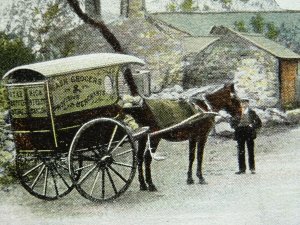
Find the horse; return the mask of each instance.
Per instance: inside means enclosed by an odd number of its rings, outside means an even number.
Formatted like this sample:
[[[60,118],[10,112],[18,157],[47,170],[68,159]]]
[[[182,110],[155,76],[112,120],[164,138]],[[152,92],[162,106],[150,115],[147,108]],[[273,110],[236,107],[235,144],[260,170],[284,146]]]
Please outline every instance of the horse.
[[[214,124],[215,120],[215,116],[211,116],[199,120],[189,125],[170,130],[169,132],[162,132],[161,134],[150,137],[152,138],[146,137],[140,138],[138,142],[137,158],[138,172],[138,178],[140,186],[140,190],[157,191],[157,189],[152,180],[151,171],[152,154],[156,151],[158,145],[161,139],[169,141],[176,141],[174,142],[189,140],[189,162],[187,176],[187,184],[193,184],[194,182],[192,174],[193,163],[195,159],[195,153],[197,148],[197,166],[196,175],[198,178],[200,184],[207,184],[202,173],[202,167],[204,148],[210,131]],[[225,84],[220,88],[210,93],[206,93],[202,95],[202,99],[193,97],[192,101],[194,105],[204,111],[211,112],[218,112],[221,110],[227,111],[232,116],[240,115],[241,109],[240,102],[236,96],[234,86],[233,84]],[[158,131],[161,129],[158,125],[157,120],[147,104],[145,100],[144,113],[143,117],[140,122],[145,126],[150,126],[150,133]],[[143,163],[145,166],[145,177],[144,179]],[[151,149],[147,148],[150,144]]]

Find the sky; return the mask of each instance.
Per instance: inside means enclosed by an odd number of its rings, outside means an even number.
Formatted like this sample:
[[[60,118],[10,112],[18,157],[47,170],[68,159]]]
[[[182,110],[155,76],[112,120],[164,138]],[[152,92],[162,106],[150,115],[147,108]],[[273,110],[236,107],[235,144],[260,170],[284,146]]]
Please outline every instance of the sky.
[[[276,0],[276,1],[279,5],[281,8],[285,9],[300,10],[300,0]]]

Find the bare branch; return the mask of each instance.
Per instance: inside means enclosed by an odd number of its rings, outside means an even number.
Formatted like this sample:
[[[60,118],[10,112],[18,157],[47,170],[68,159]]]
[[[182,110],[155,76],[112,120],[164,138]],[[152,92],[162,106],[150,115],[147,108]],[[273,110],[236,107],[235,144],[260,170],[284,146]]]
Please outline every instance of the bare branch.
[[[108,28],[104,23],[104,22],[99,20],[95,20],[90,17],[85,13],[84,13],[80,7],[79,2],[76,0],[66,0],[74,11],[79,17],[81,19],[85,22],[84,23],[88,24],[98,29],[100,29],[99,30],[107,42],[111,45],[114,50],[115,51],[119,53],[124,53],[124,52],[120,44],[120,43],[114,35]]]
[[[111,45],[115,52],[120,53],[125,53],[125,52],[122,48],[120,43],[115,36],[108,28],[104,23],[103,21],[99,20],[95,20],[87,15],[88,14],[84,13],[80,7],[79,2],[76,0],[67,0],[67,1],[76,14],[84,21],[84,23],[88,24],[99,30],[108,43]],[[124,76],[127,83],[130,89],[131,94],[135,96],[136,95],[138,95],[138,89],[134,81],[132,73],[130,69],[126,69],[124,73]]]

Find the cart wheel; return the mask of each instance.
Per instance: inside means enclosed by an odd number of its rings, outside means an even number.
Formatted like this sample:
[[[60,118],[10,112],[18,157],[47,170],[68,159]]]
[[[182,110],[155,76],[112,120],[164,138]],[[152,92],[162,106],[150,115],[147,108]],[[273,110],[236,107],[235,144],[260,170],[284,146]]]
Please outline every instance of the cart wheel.
[[[16,168],[19,179],[22,185],[29,193],[38,198],[46,200],[54,200],[62,197],[68,194],[72,190],[74,186],[70,178],[68,170],[67,159],[67,153],[62,154],[58,154],[53,152],[39,152],[38,151],[31,153],[18,153],[16,159]]]
[[[95,202],[102,202],[112,200],[118,197],[128,189],[134,177],[136,169],[136,147],[130,131],[121,123],[115,120],[108,118],[100,118],[89,121],[80,128],[72,141],[69,153],[69,168],[72,179],[78,192],[84,197]],[[79,171],[81,175],[77,175]]]

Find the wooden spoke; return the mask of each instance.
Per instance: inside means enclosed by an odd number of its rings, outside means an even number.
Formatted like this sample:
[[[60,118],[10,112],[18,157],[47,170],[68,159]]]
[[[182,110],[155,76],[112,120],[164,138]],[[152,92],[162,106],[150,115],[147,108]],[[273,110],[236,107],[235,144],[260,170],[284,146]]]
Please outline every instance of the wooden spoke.
[[[38,198],[45,200],[54,200],[64,196],[71,192],[74,187],[70,178],[69,177],[68,168],[66,168],[66,156],[58,154],[55,156],[51,153],[40,152],[37,150],[29,155],[17,153],[16,162],[16,171],[18,176],[20,180],[21,185],[32,195]],[[30,158],[35,160],[26,160]]]
[[[111,166],[108,167],[120,178],[126,183],[127,181],[122,175]]]
[[[110,181],[112,185],[113,189],[116,195],[118,192],[115,185],[111,175],[108,169],[109,168],[105,168],[106,171],[108,175]]]
[[[132,153],[133,149],[131,149],[117,154],[115,155],[113,156],[116,157],[120,156],[130,153]]]
[[[131,165],[120,162],[113,161],[115,162],[112,163],[120,166],[122,166],[130,168],[135,168]]]
[[[35,186],[37,182],[45,168],[45,165],[43,165],[43,166],[38,174],[33,182],[31,186],[31,188],[32,190]]]
[[[118,126],[116,125],[114,129],[110,140],[107,148],[107,152],[109,152],[111,145],[117,130]]]
[[[106,198],[105,197],[105,170],[102,170],[102,199]]]
[[[38,168],[43,165],[43,162],[39,164],[34,167],[22,175],[23,177],[27,175]]]
[[[94,164],[90,164],[79,168],[75,169],[75,172],[79,171],[92,166],[95,164],[93,163]]]
[[[56,167],[54,167],[54,169],[63,182],[67,187],[68,188],[70,188],[70,185],[66,182],[65,178],[61,175]]]
[[[93,193],[95,186],[100,174],[100,170],[99,169],[97,173],[94,181],[90,192],[90,195],[93,195]]]
[[[82,149],[77,149],[76,152],[83,152],[90,151],[90,149],[88,148],[84,148]]]
[[[78,182],[78,184],[80,184],[94,171],[97,167],[97,165],[94,165],[93,168],[90,169]]]
[[[50,168],[50,173],[53,180],[54,187],[56,195],[57,197],[59,195],[59,191],[58,190],[56,178],[55,179],[54,173],[52,168]]]
[[[125,135],[118,143],[110,152],[108,147],[108,152],[111,153],[113,153],[124,141],[128,136],[129,135]]]
[[[69,157],[69,169],[71,178],[78,192],[84,197],[92,201],[99,202],[109,201],[118,197],[126,191],[133,180],[136,169],[136,146],[130,132],[123,123],[111,118],[98,118],[85,123],[77,132],[70,146]],[[103,127],[108,129],[95,129],[95,127],[103,128]],[[115,163],[114,161],[114,157],[118,157]]]
[[[48,181],[48,168],[47,166],[45,173],[44,184],[43,195],[46,196],[47,187]]]

